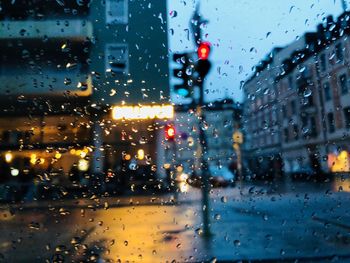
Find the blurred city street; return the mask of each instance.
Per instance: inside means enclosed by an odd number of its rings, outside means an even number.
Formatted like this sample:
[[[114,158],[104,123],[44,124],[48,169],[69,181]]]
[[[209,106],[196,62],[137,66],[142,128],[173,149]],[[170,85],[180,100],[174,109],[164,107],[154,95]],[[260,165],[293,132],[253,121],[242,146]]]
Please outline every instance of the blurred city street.
[[[199,189],[189,188],[184,193],[154,196],[114,197],[99,199],[93,197],[85,200],[45,201],[1,206],[1,234],[0,241],[1,261],[6,262],[30,262],[83,260],[94,262],[125,261],[134,262],[186,262],[246,260],[264,260],[269,261],[287,259],[300,259],[300,262],[326,262],[336,259],[350,260],[350,222],[349,210],[343,204],[350,201],[350,181],[337,179],[327,183],[300,182],[256,183],[238,183],[234,188],[217,188],[212,190],[210,206],[210,236],[203,235],[201,200],[201,193]]]

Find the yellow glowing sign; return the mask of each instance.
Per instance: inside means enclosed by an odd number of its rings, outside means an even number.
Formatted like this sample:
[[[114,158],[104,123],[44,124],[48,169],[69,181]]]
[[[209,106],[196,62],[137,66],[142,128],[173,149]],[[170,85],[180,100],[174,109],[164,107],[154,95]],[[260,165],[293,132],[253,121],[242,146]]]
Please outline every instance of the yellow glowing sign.
[[[112,111],[112,115],[113,119],[117,120],[124,119],[128,120],[137,119],[170,119],[174,117],[174,107],[171,105],[155,105],[151,106],[117,106],[113,107]]]

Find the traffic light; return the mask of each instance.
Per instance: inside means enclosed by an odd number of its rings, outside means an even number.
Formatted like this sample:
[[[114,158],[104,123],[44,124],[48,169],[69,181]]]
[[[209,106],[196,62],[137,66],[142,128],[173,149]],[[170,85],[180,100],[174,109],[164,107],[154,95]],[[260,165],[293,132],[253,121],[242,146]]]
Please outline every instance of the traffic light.
[[[182,80],[181,84],[174,85],[174,89],[175,93],[183,97],[190,97],[190,93],[192,92],[192,87],[193,83],[191,77],[194,66],[192,62],[191,64],[189,53],[178,53],[180,54],[175,54],[173,55],[173,59],[177,64],[181,64],[181,68],[175,69],[173,70],[174,76],[175,77]]]
[[[165,136],[166,140],[170,141],[174,141],[176,133],[175,127],[172,125],[167,125],[165,128]]]
[[[198,58],[201,60],[207,60],[209,56],[210,52],[210,43],[208,42],[201,42],[198,47],[197,52]]]
[[[196,71],[197,71],[200,78],[203,79],[208,73],[211,67],[211,64],[207,57],[209,57],[211,48],[210,47],[210,43],[208,42],[203,42],[199,44],[197,51],[198,59],[199,59],[196,65]]]

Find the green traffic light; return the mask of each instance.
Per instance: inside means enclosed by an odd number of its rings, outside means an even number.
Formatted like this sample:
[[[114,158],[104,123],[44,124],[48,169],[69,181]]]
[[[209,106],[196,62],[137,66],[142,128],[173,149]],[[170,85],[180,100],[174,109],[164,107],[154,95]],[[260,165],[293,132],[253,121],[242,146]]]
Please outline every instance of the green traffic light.
[[[186,97],[188,94],[189,96],[189,91],[187,89],[181,88],[182,89],[178,89],[177,92],[178,95]]]

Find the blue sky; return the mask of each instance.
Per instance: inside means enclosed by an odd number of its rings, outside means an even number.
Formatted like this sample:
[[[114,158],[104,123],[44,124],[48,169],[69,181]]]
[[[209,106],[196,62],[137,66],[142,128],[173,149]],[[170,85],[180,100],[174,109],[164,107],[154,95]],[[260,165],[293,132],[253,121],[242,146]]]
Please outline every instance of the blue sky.
[[[209,101],[226,97],[230,97],[238,100],[242,100],[242,92],[240,88],[240,82],[246,79],[252,72],[251,68],[255,65],[271,51],[273,47],[285,45],[292,42],[299,36],[308,31],[314,31],[317,24],[322,22],[325,17],[330,14],[336,17],[342,12],[341,0],[295,0],[291,1],[285,0],[202,0],[200,8],[202,16],[210,21],[204,29],[205,39],[213,44],[211,58],[213,65],[206,84],[208,91],[207,100]],[[189,21],[196,4],[196,0],[168,0],[169,42],[169,47],[172,52],[178,52],[194,49],[192,38],[188,38]],[[174,101],[179,101],[176,97],[172,97]]]

